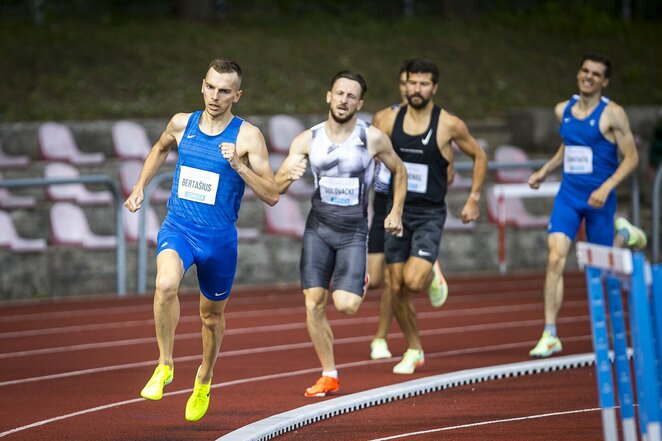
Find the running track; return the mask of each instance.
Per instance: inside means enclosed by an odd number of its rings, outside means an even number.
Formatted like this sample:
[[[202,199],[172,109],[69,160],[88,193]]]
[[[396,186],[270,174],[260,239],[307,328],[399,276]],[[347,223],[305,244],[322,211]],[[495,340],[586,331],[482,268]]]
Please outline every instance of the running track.
[[[237,288],[227,307],[227,331],[216,367],[210,410],[197,424],[184,421],[183,413],[200,357],[200,323],[197,311],[197,294],[181,295],[181,315],[175,346],[175,379],[160,402],[148,402],[137,394],[153,371],[158,354],[154,337],[151,297],[72,299],[31,303],[10,303],[0,307],[0,438],[14,440],[213,440],[252,422],[320,400],[303,398],[303,390],[317,379],[321,371],[305,328],[302,296],[298,288]],[[399,435],[410,440],[584,440],[602,439],[593,368],[582,368],[476,384],[398,401],[325,420],[277,438],[285,440],[373,440]],[[517,274],[505,276],[479,275],[448,277],[451,294],[446,306],[434,310],[425,297],[415,300],[427,363],[412,376],[396,376],[390,370],[397,360],[375,361],[369,360],[369,343],[376,328],[379,292],[371,290],[358,315],[347,317],[329,307],[342,395],[422,377],[466,369],[528,360],[528,351],[538,338],[542,327],[542,274]],[[590,330],[584,278],[579,272],[565,277],[566,296],[559,320],[559,331],[564,343],[564,355],[591,352]],[[401,354],[407,348],[395,323],[389,338],[393,354]]]

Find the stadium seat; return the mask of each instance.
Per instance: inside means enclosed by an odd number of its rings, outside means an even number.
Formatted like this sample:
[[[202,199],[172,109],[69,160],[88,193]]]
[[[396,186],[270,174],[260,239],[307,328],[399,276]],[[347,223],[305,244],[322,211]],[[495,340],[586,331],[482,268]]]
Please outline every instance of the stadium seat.
[[[121,162],[119,171],[121,191],[124,197],[128,197],[131,193],[136,182],[140,174],[142,167],[142,161],[136,160],[128,160]],[[152,201],[157,202],[163,202],[167,201],[170,195],[170,190],[167,190],[159,186],[152,194]]]
[[[274,206],[265,206],[265,233],[273,235],[279,235],[299,238],[303,237],[303,233],[305,228],[305,221],[301,213],[301,211],[296,199],[286,194],[281,194],[278,203]]]
[[[237,227],[237,233],[239,241],[250,242],[256,241],[260,238],[260,233],[257,228],[243,227]]]
[[[40,153],[43,159],[51,161],[63,161],[78,165],[87,165],[100,164],[105,161],[105,156],[102,152],[94,153],[85,153],[80,151],[77,146],[73,136],[70,130],[67,126],[60,123],[52,122],[47,122],[39,125],[38,138]]]
[[[81,207],[68,202],[57,202],[51,207],[50,214],[50,219],[52,238],[52,243],[58,245],[65,245],[78,246],[83,248],[92,250],[111,249],[115,248],[117,244],[116,236],[106,236],[98,235],[92,232],[89,226],[86,215]]]
[[[113,200],[113,194],[108,190],[104,190],[93,192],[89,191],[82,183],[50,185],[46,186],[46,193],[48,198],[53,201],[69,201],[74,202],[80,205],[102,205],[111,203]],[[78,170],[73,166],[69,164],[60,162],[50,162],[45,165],[44,174],[45,178],[50,179],[55,179],[76,178],[80,177]]]
[[[40,252],[46,250],[47,246],[46,240],[42,238],[36,239],[25,239],[19,236],[15,228],[11,216],[6,212],[0,210],[0,247],[7,248],[16,252]]]
[[[26,155],[9,155],[2,150],[2,146],[0,143],[0,169],[19,169],[26,168],[30,161],[29,157]]]
[[[123,223],[126,240],[133,242],[137,242],[139,238],[139,225],[140,213],[138,212],[132,213],[127,210],[122,210],[123,214]],[[147,212],[145,237],[148,243],[154,246],[157,244],[157,237],[160,226],[159,219],[153,207],[150,207]]]
[[[549,215],[534,215],[529,212],[524,205],[522,199],[517,197],[507,197],[505,201],[506,220],[505,225],[517,228],[537,228],[546,227],[549,219]],[[487,200],[488,218],[490,222],[498,224],[498,203],[493,187],[487,190]]]
[[[529,160],[528,156],[524,150],[516,146],[510,145],[501,145],[495,149],[494,160],[497,163],[525,163]],[[534,170],[529,167],[522,167],[524,168],[512,169],[499,169],[495,170],[495,181],[499,183],[526,183]]]
[[[121,159],[129,159],[144,160],[152,148],[152,144],[149,140],[146,130],[142,125],[136,122],[127,120],[121,120],[114,123],[111,130],[112,142],[116,156]],[[171,151],[166,159],[166,163],[174,163],[178,160],[175,152]]]
[[[286,155],[289,151],[290,145],[293,139],[299,134],[305,130],[303,123],[297,118],[289,115],[279,114],[271,117],[268,122],[268,139],[269,147],[272,152]]]
[[[9,209],[32,208],[36,206],[36,198],[33,196],[20,196],[12,194],[8,188],[4,187],[0,187],[0,208]],[[0,180],[3,178],[0,174]]]

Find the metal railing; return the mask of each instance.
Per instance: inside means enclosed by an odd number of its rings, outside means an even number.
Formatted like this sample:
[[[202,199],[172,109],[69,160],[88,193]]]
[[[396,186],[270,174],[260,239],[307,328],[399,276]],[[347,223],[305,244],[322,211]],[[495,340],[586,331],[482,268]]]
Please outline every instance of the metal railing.
[[[102,184],[108,187],[112,192],[115,204],[116,221],[115,219],[117,244],[116,261],[117,268],[116,281],[116,288],[118,296],[122,297],[126,295],[126,246],[123,226],[122,209],[123,209],[122,198],[118,183],[113,179],[107,176],[101,175],[91,175],[74,178],[32,178],[4,179],[0,180],[0,188],[3,187],[11,188],[16,187],[44,187],[50,185],[58,185],[79,183],[84,184]]]

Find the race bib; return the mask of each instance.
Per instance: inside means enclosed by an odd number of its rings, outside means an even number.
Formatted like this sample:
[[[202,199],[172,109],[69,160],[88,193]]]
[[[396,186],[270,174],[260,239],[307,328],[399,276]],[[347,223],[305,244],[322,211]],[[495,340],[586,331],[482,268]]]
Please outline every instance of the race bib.
[[[218,190],[219,174],[185,166],[181,166],[180,169],[178,187],[178,198],[210,205],[214,205],[217,191]]]
[[[407,170],[408,183],[407,187],[408,191],[416,193],[426,193],[427,189],[428,177],[428,166],[425,164],[423,164],[404,162],[404,164]]]
[[[357,177],[351,178],[329,177],[321,177],[319,181],[320,191],[320,195],[322,202],[333,205],[342,206],[351,206],[358,205],[359,201],[359,180]]]
[[[564,151],[564,172],[568,174],[589,174],[593,172],[593,153],[591,147],[581,146],[565,146]]]

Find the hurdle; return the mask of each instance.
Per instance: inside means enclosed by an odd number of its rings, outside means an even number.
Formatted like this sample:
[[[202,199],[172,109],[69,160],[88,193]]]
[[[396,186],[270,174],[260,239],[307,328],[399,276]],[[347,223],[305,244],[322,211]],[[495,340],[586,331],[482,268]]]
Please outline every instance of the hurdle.
[[[599,400],[602,411],[604,441],[619,441],[616,414],[615,389],[618,395],[624,441],[638,441],[637,422],[635,418],[635,403],[638,410],[639,433],[642,441],[662,441],[660,418],[662,411],[662,332],[662,265],[656,264],[652,266],[646,261],[644,253],[583,242],[577,242],[578,262],[586,271],[593,343],[596,359],[596,375]],[[636,397],[633,393],[631,372],[627,348],[627,333],[622,297],[623,290],[627,293]],[[610,353],[610,333],[612,338],[616,384],[615,388]],[[608,323],[605,301],[608,297],[610,319]],[[607,286],[607,298],[603,287]]]

